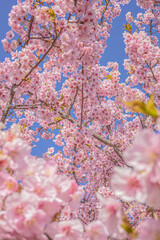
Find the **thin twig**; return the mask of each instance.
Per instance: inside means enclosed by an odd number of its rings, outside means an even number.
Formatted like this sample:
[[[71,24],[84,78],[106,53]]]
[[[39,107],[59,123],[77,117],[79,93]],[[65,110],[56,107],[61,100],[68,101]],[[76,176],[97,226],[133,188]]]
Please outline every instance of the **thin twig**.
[[[80,129],[82,128],[83,118],[83,107],[84,103],[83,90],[83,84],[82,82],[82,86],[81,97],[81,116]]]
[[[142,129],[146,128],[146,127],[143,120],[141,118],[138,112],[137,114],[139,118],[141,123]]]
[[[108,0],[105,0],[106,4],[102,13],[102,16],[100,21],[100,25],[102,25],[104,20],[104,13],[105,13],[110,2],[110,0],[106,1]]]
[[[146,60],[145,62],[150,70],[155,81],[157,82],[157,80],[155,76],[152,68],[148,63]]]
[[[10,109],[13,109],[18,110],[16,109],[20,110],[19,109],[21,110],[26,109],[30,109],[39,108],[37,107],[43,105],[41,104],[35,104],[31,105],[16,105],[10,106]]]
[[[105,145],[106,145],[113,148],[117,155],[118,155],[125,165],[126,165],[124,161],[122,153],[120,151],[117,146],[113,144],[110,140],[108,140],[105,138],[95,133],[93,133],[92,136],[99,141]],[[69,115],[68,117],[68,115],[63,113],[63,112],[60,111],[58,112],[60,116],[64,119],[66,119],[70,121],[72,123],[76,123],[79,128],[80,126],[81,125]]]
[[[1,120],[2,124],[3,122],[4,124],[7,117],[10,107],[14,97],[15,93],[14,88],[15,90],[15,84],[13,84],[10,90],[9,98],[8,99],[5,109],[4,108]]]
[[[76,8],[77,4],[77,0],[74,0],[74,5]]]
[[[78,94],[78,87],[76,87],[76,92],[72,102],[71,103],[67,111],[67,115],[70,115],[70,112],[75,102],[76,98]]]
[[[43,234],[49,239],[47,240],[52,240],[54,239],[50,238],[50,236],[46,233]]]
[[[150,36],[152,36],[152,26],[153,28],[152,23],[152,18],[150,21]]]
[[[21,85],[21,83],[27,79],[29,75],[33,72],[36,67],[40,65],[40,64],[51,50],[52,49],[61,32],[61,29],[59,33],[59,34],[57,34],[51,45],[46,52],[40,59],[30,70],[25,76],[22,80],[17,86],[16,84],[17,87]]]
[[[146,95],[150,98],[150,96],[143,88],[142,84],[140,82],[139,84],[144,91],[145,91]]]

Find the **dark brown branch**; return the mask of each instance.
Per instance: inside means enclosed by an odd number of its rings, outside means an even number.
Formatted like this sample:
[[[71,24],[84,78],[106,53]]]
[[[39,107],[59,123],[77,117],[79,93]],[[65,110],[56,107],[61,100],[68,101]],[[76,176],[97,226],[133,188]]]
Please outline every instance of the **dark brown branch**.
[[[96,139],[103,143],[104,145],[108,145],[108,146],[113,148],[116,153],[121,159],[122,160],[124,161],[123,156],[122,154],[116,146],[109,140],[108,140],[101,136],[95,133],[92,135],[95,139]]]
[[[83,118],[83,107],[84,103],[83,90],[83,84],[82,82],[82,86],[81,97],[81,116],[80,129],[82,128]]]
[[[9,110],[15,94],[15,91],[14,90],[16,85],[14,84],[13,84],[10,90],[9,98],[8,99],[5,109],[4,108],[3,113],[1,118],[1,122],[4,123],[5,123]]]
[[[144,91],[145,91],[146,95],[150,98],[150,96],[144,89],[141,83],[139,83],[139,84]]]
[[[5,123],[5,121],[7,117],[9,110],[11,106],[11,104],[13,100],[15,93],[14,89],[18,87],[23,83],[21,82],[25,81],[28,77],[34,70],[44,59],[53,47],[61,32],[61,29],[59,33],[57,36],[56,36],[53,42],[46,52],[42,57],[31,69],[22,80],[19,84],[15,85],[14,83],[11,88],[9,97],[7,103],[6,107],[3,112],[1,120],[1,122]]]
[[[91,119],[87,121],[84,126],[86,126],[92,121],[94,120],[92,119]]]
[[[86,225],[88,224],[81,218],[79,217],[77,218],[81,221]]]
[[[42,57],[35,65],[36,66],[33,66],[31,70],[26,74],[25,79],[28,78],[28,77],[33,71],[38,65],[39,67],[39,65],[44,59],[53,47],[56,41],[60,34],[60,31],[59,33],[55,38],[53,42],[46,52]]]
[[[10,106],[10,109],[21,110],[30,109],[39,108],[37,107],[43,105],[41,104],[36,104],[32,105],[16,105]]]
[[[77,179],[75,170],[71,173],[73,173],[73,176],[77,184],[78,186],[79,184],[78,179]]]
[[[50,236],[46,233],[43,234],[49,239],[47,240],[52,240],[54,239],[50,238]]]
[[[124,163],[125,163],[123,157],[122,153],[120,151],[117,146],[113,144],[110,140],[108,140],[105,138],[95,133],[94,132],[92,136],[99,141],[105,145],[109,146],[109,147],[113,148],[116,153],[120,158],[123,162]],[[60,112],[58,112],[60,116],[64,119],[66,119],[73,123],[76,123],[79,128],[80,126],[81,125],[69,115],[68,117],[68,115],[63,113],[59,111]]]
[[[139,117],[142,128],[142,129],[146,128],[145,123],[144,124],[145,119],[143,120],[142,121],[141,117],[139,113],[137,113],[138,117]]]
[[[148,63],[146,60],[145,62],[150,70],[155,81],[157,82],[157,80],[155,76],[152,68]]]
[[[24,47],[27,45],[30,40],[30,36],[33,23],[34,19],[34,16],[31,16],[30,22],[27,35],[27,38],[25,42]]]
[[[77,6],[77,0],[74,0],[74,6]]]
[[[64,119],[66,119],[70,121],[72,123],[77,123],[78,128],[80,126],[69,114],[69,116],[65,114],[63,114],[63,113],[59,111],[60,112],[58,112],[60,116]]]
[[[152,36],[152,26],[153,28],[152,23],[152,18],[150,21],[150,36]]]
[[[102,25],[104,20],[104,13],[105,13],[110,2],[110,0],[106,1],[108,0],[105,0],[106,4],[102,13],[102,16],[100,21],[100,25]]]
[[[72,102],[71,103],[71,104],[68,109],[67,111],[67,115],[70,115],[70,112],[75,102],[76,98],[78,94],[78,87],[76,87],[76,92]]]
[[[61,32],[61,29],[59,33],[59,34],[57,34],[51,45],[46,52],[40,59],[30,70],[25,76],[22,80],[17,86],[16,84],[17,87],[20,86],[23,81],[25,81],[34,70],[36,67],[40,65],[40,64],[48,54],[51,50],[53,47]]]

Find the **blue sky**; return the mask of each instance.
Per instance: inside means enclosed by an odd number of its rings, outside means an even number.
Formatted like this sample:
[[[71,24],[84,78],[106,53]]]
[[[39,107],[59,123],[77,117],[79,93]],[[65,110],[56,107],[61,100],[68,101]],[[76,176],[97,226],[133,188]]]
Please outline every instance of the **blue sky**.
[[[124,25],[126,21],[125,16],[128,11],[131,11],[132,15],[132,16],[136,17],[137,13],[142,11],[141,10],[140,8],[136,6],[136,0],[132,0],[129,4],[122,7],[122,11],[120,17],[117,18],[113,20],[113,26],[110,33],[110,37],[107,41],[107,45],[108,45],[102,58],[100,62],[102,66],[103,65],[106,66],[108,61],[115,61],[119,63],[119,70],[121,73],[121,80],[124,81],[127,76],[125,70],[124,72],[123,63],[125,58],[128,58],[125,54],[125,46],[123,42],[123,38],[122,35],[124,31]],[[15,5],[17,1],[15,0],[3,0],[2,2],[1,0],[0,15],[0,39],[1,41],[4,37],[5,39],[6,32],[10,30],[10,28],[8,25],[8,15],[13,5]],[[47,148],[53,146],[53,141],[49,140],[49,141],[44,140],[46,141],[41,140],[36,148],[33,149],[33,154],[40,155],[45,152],[46,152]],[[0,40],[0,61],[3,61],[5,57],[11,57],[9,56],[11,55],[4,52],[2,45]],[[57,148],[57,146],[55,150],[59,150]]]

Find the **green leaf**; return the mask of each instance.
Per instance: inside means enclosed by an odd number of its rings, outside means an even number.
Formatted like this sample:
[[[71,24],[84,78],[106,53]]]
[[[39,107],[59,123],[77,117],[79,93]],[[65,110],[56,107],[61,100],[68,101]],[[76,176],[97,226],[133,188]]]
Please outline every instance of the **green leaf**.
[[[48,9],[46,12],[48,13],[53,23],[54,21],[55,23],[56,17],[56,15],[53,9]]]
[[[132,23],[130,26],[128,22],[128,24],[125,23],[124,25],[124,29],[128,31],[130,34],[132,29]]]
[[[113,79],[112,75],[109,75],[105,78],[111,80]]]
[[[156,107],[154,103],[154,97],[155,96],[151,95],[150,99],[147,103],[145,107],[146,113],[147,114],[153,117],[158,117],[158,113]]]
[[[123,215],[122,218],[123,222],[122,220],[122,224],[121,227],[126,231],[128,235],[132,236],[132,240],[134,238],[137,238],[138,233],[137,233],[136,229],[134,229],[129,221],[125,215]]]
[[[154,97],[152,94],[150,97],[150,100],[146,103],[135,100],[130,102],[125,102],[126,105],[131,108],[134,112],[141,113],[151,116],[155,118],[159,117],[158,116],[158,112],[155,105],[154,101]]]

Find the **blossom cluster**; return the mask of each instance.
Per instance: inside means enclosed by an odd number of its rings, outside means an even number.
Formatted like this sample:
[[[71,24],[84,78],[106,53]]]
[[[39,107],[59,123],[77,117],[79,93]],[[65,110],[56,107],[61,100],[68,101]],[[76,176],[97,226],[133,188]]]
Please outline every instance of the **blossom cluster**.
[[[78,220],[74,223],[67,221],[61,224],[57,222],[59,219],[62,210],[68,205],[73,212],[79,207],[80,201],[83,197],[84,193],[82,187],[79,187],[75,181],[63,176],[58,175],[58,170],[55,163],[50,160],[36,158],[31,155],[31,147],[19,137],[20,131],[20,127],[16,125],[12,125],[11,129],[7,131],[0,130],[0,187],[1,191],[0,196],[0,239],[47,239],[45,233],[52,231],[52,235],[61,234],[65,238],[71,232],[70,228],[75,230],[75,234],[81,231],[73,228],[75,223],[77,228],[77,222],[83,230],[82,224]]]
[[[135,138],[135,142],[132,145],[125,153],[125,161],[130,168],[122,168],[116,167],[115,172],[112,178],[112,186],[116,193],[122,200],[127,201],[131,201],[136,200],[140,202],[147,203],[151,207],[158,210],[160,209],[160,204],[158,198],[160,191],[159,177],[160,159],[160,151],[159,147],[160,141],[160,135],[155,133],[150,130],[145,130]]]
[[[159,179],[160,137],[156,132],[160,130],[159,124],[160,90],[160,49],[158,45],[158,34],[160,30],[159,0],[136,0],[137,5],[142,8],[143,12],[137,14],[137,18],[133,17],[131,12],[127,13],[124,36],[125,52],[129,59],[124,59],[124,66],[128,73],[128,78],[124,81],[120,76],[118,62],[108,62],[105,66],[101,66],[99,62],[106,48],[106,40],[109,38],[113,20],[120,15],[122,6],[129,3],[129,0],[17,0],[17,5],[13,6],[9,15],[9,25],[12,29],[6,33],[6,38],[1,41],[5,51],[12,56],[0,63],[0,122],[9,126],[13,123],[12,127],[5,131],[3,125],[0,135],[0,240],[52,240],[64,240],[136,239],[141,240],[148,237],[152,240],[160,239],[159,225],[160,209],[159,197],[160,193]],[[48,138],[55,143],[43,154],[43,158],[38,158],[31,155],[31,145],[37,143],[41,138],[47,142]],[[152,110],[157,114],[151,114]]]
[[[115,167],[114,173],[111,180],[112,187],[114,192],[117,197],[126,202],[136,201],[147,205],[151,209],[157,213],[154,220],[146,218],[145,223],[140,223],[138,227],[139,233],[138,239],[142,240],[146,236],[150,239],[155,239],[160,236],[159,225],[160,224],[158,211],[160,210],[160,204],[159,200],[160,192],[160,181],[159,177],[160,159],[160,147],[159,149],[160,141],[160,135],[155,133],[151,130],[144,130],[141,134],[137,135],[134,142],[130,148],[124,153],[126,163],[128,164],[129,168]]]

